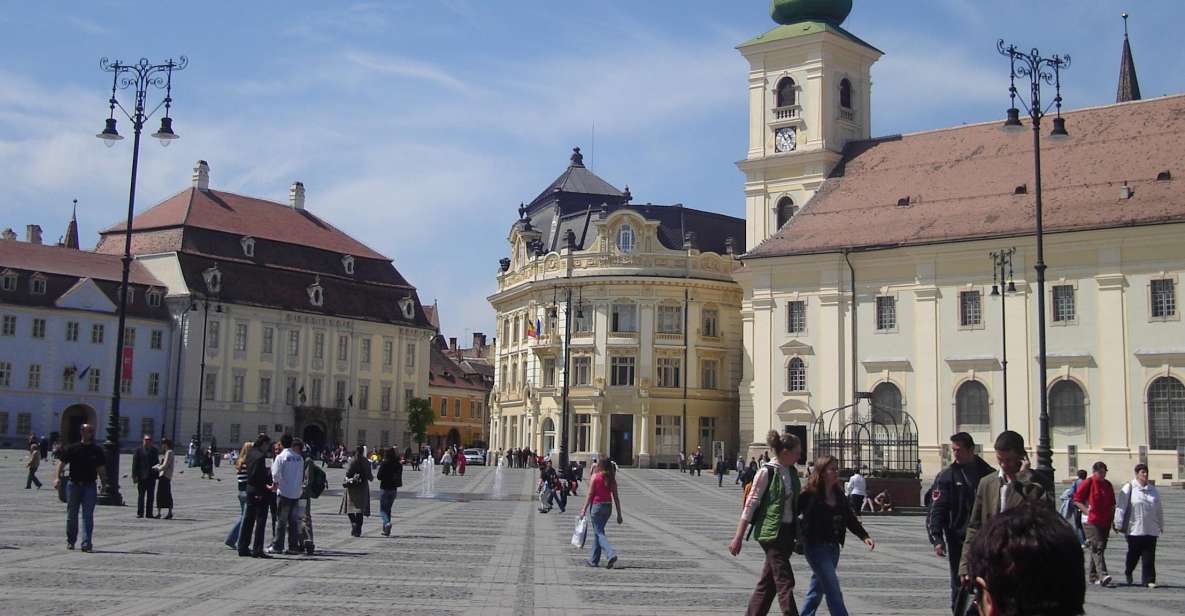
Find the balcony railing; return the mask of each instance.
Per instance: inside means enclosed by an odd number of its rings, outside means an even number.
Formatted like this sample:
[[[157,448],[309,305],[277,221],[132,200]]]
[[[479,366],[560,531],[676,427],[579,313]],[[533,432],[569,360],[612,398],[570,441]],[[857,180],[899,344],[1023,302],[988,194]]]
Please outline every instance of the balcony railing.
[[[855,115],[854,110],[846,108],[840,108],[839,113],[839,119],[851,122],[855,122]]]
[[[801,110],[800,105],[788,105],[790,106],[776,107],[772,109],[772,117],[774,121],[791,120],[799,119]]]

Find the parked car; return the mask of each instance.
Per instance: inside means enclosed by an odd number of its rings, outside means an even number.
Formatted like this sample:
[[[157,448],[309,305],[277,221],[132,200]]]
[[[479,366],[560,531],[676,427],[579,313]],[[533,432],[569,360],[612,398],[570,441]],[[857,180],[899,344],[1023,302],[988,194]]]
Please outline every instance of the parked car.
[[[466,463],[470,465],[486,465],[486,454],[484,450],[475,448],[463,449],[463,453]]]

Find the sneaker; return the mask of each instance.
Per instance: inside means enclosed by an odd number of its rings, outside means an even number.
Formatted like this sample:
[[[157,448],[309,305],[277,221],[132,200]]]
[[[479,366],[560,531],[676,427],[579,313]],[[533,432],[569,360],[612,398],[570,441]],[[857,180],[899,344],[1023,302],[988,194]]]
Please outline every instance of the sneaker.
[[[585,564],[589,567],[594,568],[598,568],[599,564],[592,561],[587,561],[586,559]]]
[[[302,553],[298,550],[293,549],[289,549],[282,552],[286,555],[298,555]]]
[[[1126,585],[1130,586],[1134,585],[1133,578],[1131,573],[1126,573],[1125,576]]]
[[[82,552],[91,553],[93,550],[93,546],[88,544],[84,544],[80,547]]]
[[[390,536],[391,529],[391,525],[387,524],[382,526],[382,532],[383,536]]]
[[[304,548],[306,555],[312,556],[314,553],[314,544],[311,542],[305,542]]]
[[[252,557],[256,558],[267,559],[271,559],[274,557],[269,554],[265,553],[260,552],[262,553],[252,553]]]
[[[1112,583],[1112,576],[1108,575],[1104,575],[1100,581],[1100,585],[1104,587],[1110,587]]]
[[[74,550],[75,548],[75,544],[71,543],[68,543],[67,545],[67,549],[70,550]]]
[[[1154,582],[1150,582],[1146,585],[1148,589],[1153,589],[1157,588],[1157,584]]]
[[[613,556],[615,557],[610,558],[607,562],[606,568],[608,569],[612,569],[614,568],[617,561],[617,556]]]
[[[241,552],[242,551],[238,552],[238,557],[252,557],[252,554],[249,552]]]
[[[274,546],[268,545],[265,549],[265,553],[270,554],[274,554],[276,551]]]

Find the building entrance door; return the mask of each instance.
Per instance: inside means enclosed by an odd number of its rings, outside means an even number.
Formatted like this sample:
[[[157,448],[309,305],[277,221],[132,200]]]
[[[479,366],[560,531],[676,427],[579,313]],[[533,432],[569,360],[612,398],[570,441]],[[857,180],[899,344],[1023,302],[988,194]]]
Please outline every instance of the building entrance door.
[[[610,421],[610,446],[609,451],[610,459],[622,466],[628,466],[633,464],[632,450],[633,432],[633,422],[634,416],[630,414],[612,414]]]
[[[801,444],[800,452],[800,457],[797,464],[804,465],[808,464],[808,458],[811,454],[808,443],[808,433],[807,426],[803,425],[784,425],[785,432],[795,435],[799,440]]]

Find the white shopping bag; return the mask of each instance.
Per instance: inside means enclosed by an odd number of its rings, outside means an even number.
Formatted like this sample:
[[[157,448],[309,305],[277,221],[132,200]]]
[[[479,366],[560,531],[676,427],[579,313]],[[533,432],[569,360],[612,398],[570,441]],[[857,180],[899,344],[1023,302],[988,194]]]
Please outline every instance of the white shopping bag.
[[[587,519],[582,516],[577,521],[575,529],[571,538],[571,543],[574,547],[583,548],[585,544],[587,532]]]

